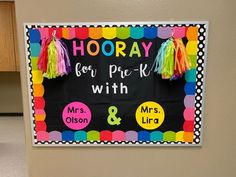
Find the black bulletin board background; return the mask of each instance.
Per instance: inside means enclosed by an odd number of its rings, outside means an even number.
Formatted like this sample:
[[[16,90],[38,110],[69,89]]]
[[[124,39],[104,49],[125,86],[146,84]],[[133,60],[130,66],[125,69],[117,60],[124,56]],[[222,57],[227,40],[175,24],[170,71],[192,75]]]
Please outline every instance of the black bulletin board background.
[[[100,131],[105,130],[120,130],[124,131],[133,130],[138,131],[143,130],[137,123],[135,117],[135,111],[140,104],[146,101],[154,101],[160,104],[163,108],[165,112],[165,119],[162,125],[155,130],[163,131],[163,132],[171,130],[174,131],[182,131],[184,119],[183,117],[184,105],[183,101],[185,96],[184,89],[185,81],[184,77],[174,81],[164,80],[158,75],[152,72],[150,76],[145,78],[141,78],[136,74],[121,80],[117,74],[112,80],[108,76],[108,65],[115,64],[125,69],[128,68],[139,68],[139,63],[147,63],[149,69],[151,68],[160,46],[165,40],[159,38],[151,39],[144,39],[134,40],[130,38],[126,40],[121,40],[126,43],[127,47],[125,51],[130,51],[131,45],[130,45],[133,41],[137,41],[141,46],[141,42],[147,43],[151,40],[153,43],[149,53],[150,54],[149,58],[141,57],[142,58],[135,57],[129,58],[127,53],[126,57],[117,58],[113,55],[109,57],[102,55],[93,57],[87,54],[85,49],[85,56],[73,56],[72,40],[63,40],[68,47],[72,66],[72,71],[68,76],[64,76],[60,78],[49,80],[45,78],[43,82],[44,88],[45,89],[44,98],[46,103],[45,110],[47,117],[45,120],[47,125],[47,130],[48,132],[56,130],[58,131],[71,130],[63,123],[62,114],[64,107],[71,102],[77,101],[85,103],[90,109],[92,114],[92,118],[90,124],[84,129],[85,131],[94,130]],[[111,83],[115,82],[118,83],[122,82],[128,86],[129,92],[127,95],[115,94],[92,94],[91,84],[104,84],[107,82]],[[91,65],[97,69],[97,76],[94,78],[84,75],[77,78],[74,71],[76,62],[79,62],[83,65]],[[118,109],[117,115],[122,118],[121,124],[118,126],[111,126],[107,123],[108,109],[111,105],[115,105]],[[116,38],[110,41],[114,42],[121,39]],[[97,41],[101,44],[105,39],[101,39]],[[88,39],[84,40],[85,44],[92,39]],[[187,44],[187,39],[183,38],[184,43]],[[75,39],[79,45],[79,39]],[[140,46],[140,52],[143,53],[142,49]]]

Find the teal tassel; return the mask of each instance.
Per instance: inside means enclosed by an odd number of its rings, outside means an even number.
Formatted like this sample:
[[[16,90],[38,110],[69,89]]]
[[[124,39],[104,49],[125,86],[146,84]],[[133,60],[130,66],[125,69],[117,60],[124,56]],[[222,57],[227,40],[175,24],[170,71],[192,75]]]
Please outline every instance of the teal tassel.
[[[165,52],[168,45],[170,41],[170,39],[168,39],[168,40],[161,44],[161,46],[155,59],[151,70],[152,70],[157,73],[160,74],[162,74],[163,65],[165,56]]]

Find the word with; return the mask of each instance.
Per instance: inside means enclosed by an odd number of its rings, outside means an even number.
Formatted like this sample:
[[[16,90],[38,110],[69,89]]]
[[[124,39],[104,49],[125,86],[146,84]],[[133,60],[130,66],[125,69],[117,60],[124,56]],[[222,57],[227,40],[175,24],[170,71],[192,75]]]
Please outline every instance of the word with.
[[[111,93],[116,94],[117,94],[119,90],[120,95],[121,94],[128,94],[128,87],[121,82],[118,86],[117,83],[113,83],[111,86],[110,83],[106,82],[106,83],[105,87],[104,85],[91,85],[93,93],[96,94],[100,94],[104,92],[104,90],[106,94],[110,94],[110,90],[114,91]]]
[[[113,106],[110,106],[108,110],[109,115],[107,119],[108,124],[113,125],[120,125],[121,119],[119,116],[117,119],[116,115],[118,111],[117,107]]]

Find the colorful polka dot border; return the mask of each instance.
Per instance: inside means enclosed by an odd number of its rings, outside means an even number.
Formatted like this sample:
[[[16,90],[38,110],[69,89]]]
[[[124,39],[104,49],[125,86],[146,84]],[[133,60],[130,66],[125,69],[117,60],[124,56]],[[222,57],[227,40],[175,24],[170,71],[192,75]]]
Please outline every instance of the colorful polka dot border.
[[[58,38],[71,39],[77,38],[78,39],[85,39],[89,38],[94,39],[102,39],[100,38],[108,39],[112,39],[116,38],[121,39],[128,39],[126,38],[139,39],[144,38],[149,39],[153,39],[157,37],[161,38],[162,39],[166,39],[172,36],[172,35],[176,38],[182,38],[186,36],[192,40],[192,38],[197,37],[192,34],[194,31],[196,27],[186,27],[182,26],[184,27],[95,27],[81,27],[77,28],[69,27],[57,27],[59,28],[51,27],[44,27],[29,29],[29,35],[33,37],[30,39],[30,43],[35,43],[39,42],[42,38],[47,38],[51,35],[54,30],[56,30],[56,34]]]
[[[146,25],[131,25],[125,26],[121,25],[103,26],[96,26],[89,25],[85,26],[59,25],[52,26],[42,25],[25,25],[27,45],[27,57],[29,73],[30,95],[32,102],[33,132],[35,145],[48,144],[60,145],[61,144],[86,145],[93,144],[120,144],[122,145],[139,144],[143,145],[148,144],[161,145],[170,144],[194,144],[196,145],[201,143],[201,132],[202,110],[203,84],[204,75],[203,70],[205,62],[207,23],[191,24],[182,24],[153,24],[148,26]],[[164,39],[171,37],[172,35],[176,38],[181,38],[185,37],[189,40],[186,45],[186,49],[189,55],[192,64],[191,69],[185,75],[186,83],[184,89],[186,95],[184,99],[184,103],[185,109],[183,113],[184,120],[183,131],[176,132],[170,131],[163,132],[159,131],[154,131],[150,132],[146,131],[141,131],[137,132],[132,130],[125,132],[118,130],[112,132],[107,130],[104,130],[100,132],[94,130],[86,132],[84,131],[65,131],[61,132],[57,131],[47,132],[47,126],[45,121],[46,115],[44,108],[45,107],[43,79],[42,74],[37,68],[37,62],[40,50],[40,43],[41,39],[46,38],[55,30],[58,38],[71,39],[75,38],[82,39],[90,38],[95,39],[105,38],[106,39],[112,39],[116,38],[123,39],[131,38],[136,39],[144,38],[151,39],[158,37]]]
[[[192,132],[187,132],[181,131],[177,132],[169,131],[164,132],[156,131],[151,132],[145,131],[141,131],[137,132],[132,130],[125,132],[118,130],[117,130],[113,132],[106,130],[100,132],[98,131],[92,130],[87,132],[85,131],[65,131],[61,132],[57,131],[48,132],[44,131],[38,131],[37,134],[37,140],[40,141],[76,141],[80,142],[89,141],[112,141],[116,142],[129,141],[135,142],[133,141],[155,141],[153,142],[161,141],[165,141],[169,142],[173,141],[184,142],[192,142],[192,138],[193,134]]]

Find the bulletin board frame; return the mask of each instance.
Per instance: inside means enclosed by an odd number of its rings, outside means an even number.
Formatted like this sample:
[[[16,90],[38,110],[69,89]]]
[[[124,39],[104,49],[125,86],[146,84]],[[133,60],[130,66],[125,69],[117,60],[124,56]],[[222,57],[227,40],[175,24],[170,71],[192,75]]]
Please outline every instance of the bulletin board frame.
[[[150,146],[148,147],[157,146],[201,146],[203,141],[203,126],[205,94],[205,88],[207,56],[208,40],[208,21],[152,21],[148,22],[91,22],[85,23],[87,22],[76,23],[78,22],[70,23],[24,23],[25,52],[26,58],[26,63],[28,90],[28,96],[30,116],[30,121],[32,133],[32,145],[36,147],[43,147],[47,146],[51,147],[60,146],[95,146]],[[194,129],[194,136],[198,136],[199,141],[191,143],[185,142],[159,142],[155,143],[151,142],[123,142],[119,143],[115,142],[103,142],[101,143],[96,141],[87,143],[88,142],[62,141],[55,142],[43,141],[37,141],[36,138],[37,135],[35,129],[35,115],[33,99],[32,76],[30,66],[30,49],[29,42],[28,29],[32,27],[49,26],[47,27],[56,26],[73,26],[97,26],[103,26],[101,27],[110,26],[133,26],[137,25],[142,26],[160,25],[165,27],[166,25],[172,27],[175,25],[179,26],[184,25],[204,25],[205,30],[203,35],[204,37],[204,46],[200,54],[198,50],[197,58],[202,60],[201,70],[197,70],[196,81],[195,106],[199,104],[199,113],[197,117],[200,123],[200,124],[195,125]],[[199,94],[196,93],[199,88]],[[201,40],[200,38],[197,40]],[[196,116],[196,109],[195,114]],[[195,130],[196,128],[198,131]]]

